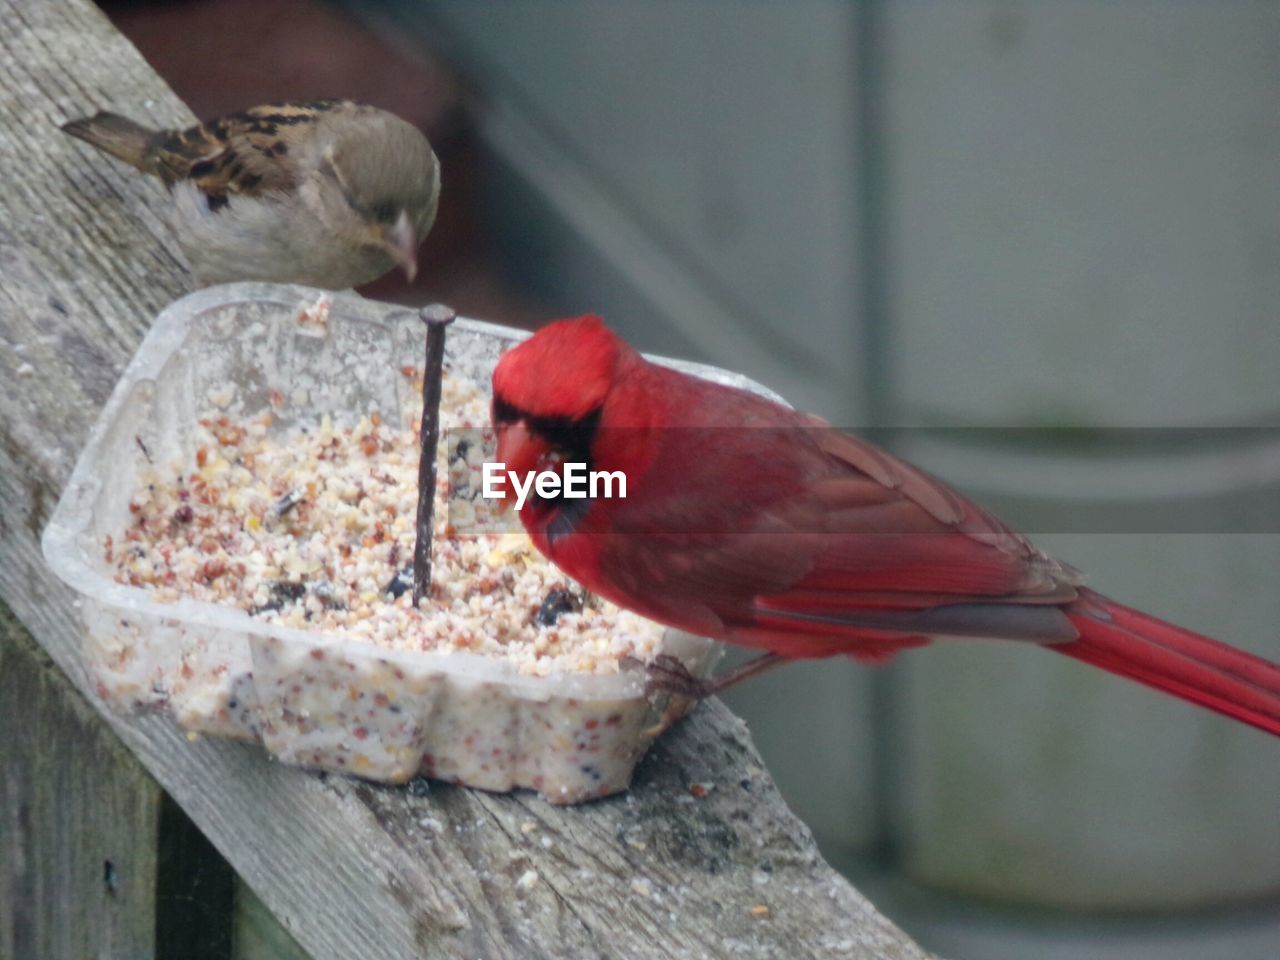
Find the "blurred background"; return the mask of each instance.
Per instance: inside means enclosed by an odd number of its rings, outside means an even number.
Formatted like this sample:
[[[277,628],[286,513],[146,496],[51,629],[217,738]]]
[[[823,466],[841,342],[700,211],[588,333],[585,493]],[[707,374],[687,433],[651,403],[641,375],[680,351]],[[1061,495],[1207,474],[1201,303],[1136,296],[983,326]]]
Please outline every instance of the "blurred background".
[[[704,360],[745,373],[842,425],[964,428],[895,437],[899,450],[1016,521],[1111,596],[1280,660],[1280,477],[1274,431],[1226,431],[1240,425],[1280,428],[1280,4],[1266,0],[900,0],[464,2],[460,0],[103,0],[102,7],[201,117],[271,100],[345,95],[393,110],[426,130],[444,165],[442,208],[412,289],[389,277],[362,292],[404,302],[448,301],[466,315],[529,327],[555,316],[596,310],[644,350]],[[1272,960],[1280,955],[1280,751],[1268,737],[1042,651],[973,643],[909,654],[887,670],[834,661],[793,665],[734,691],[728,700],[747,721],[772,773],[831,860],[924,945],[957,960],[1116,958]],[[1205,427],[1193,434],[1118,428]]]

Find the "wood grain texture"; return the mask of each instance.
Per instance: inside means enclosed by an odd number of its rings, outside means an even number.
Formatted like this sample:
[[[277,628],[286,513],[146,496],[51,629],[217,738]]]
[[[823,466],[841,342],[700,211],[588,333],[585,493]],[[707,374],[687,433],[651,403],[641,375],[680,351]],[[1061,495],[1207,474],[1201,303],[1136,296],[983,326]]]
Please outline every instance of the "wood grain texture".
[[[156,840],[161,790],[21,625],[0,604],[0,714],[6,726],[0,741],[0,958],[109,957],[148,958],[153,955],[155,920]]]
[[[718,704],[707,704],[650,753],[630,794],[580,807],[557,809],[529,795],[500,796],[432,784],[429,789],[395,788],[281,767],[253,745],[187,737],[163,716],[102,716],[315,960],[418,957],[841,957],[918,958],[926,956],[819,858],[808,830],[786,810],[739,722]],[[76,686],[91,695],[78,656],[79,627],[72,597],[45,571],[37,539],[88,428],[152,315],[189,286],[184,266],[171,252],[160,210],[161,187],[124,171],[58,132],[58,122],[105,107],[161,125],[190,119],[179,102],[87,0],[0,0],[0,342],[0,506],[0,593]],[[714,785],[702,800],[688,790],[694,782]]]

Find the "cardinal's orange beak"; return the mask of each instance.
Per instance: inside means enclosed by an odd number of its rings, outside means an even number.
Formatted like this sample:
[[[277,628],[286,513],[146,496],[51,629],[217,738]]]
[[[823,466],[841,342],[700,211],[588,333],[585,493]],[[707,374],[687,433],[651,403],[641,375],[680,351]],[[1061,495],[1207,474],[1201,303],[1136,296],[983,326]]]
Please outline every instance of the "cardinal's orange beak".
[[[497,426],[496,460],[503,465],[504,470],[519,477],[523,483],[528,474],[542,469],[542,460],[551,450],[550,446],[541,438],[529,430],[524,420]],[[516,495],[509,478],[503,487],[503,503],[509,506],[516,500]]]
[[[524,459],[524,450],[531,442],[532,436],[522,420],[500,426],[496,430],[497,434],[496,457],[498,461],[505,464],[507,470],[518,469],[515,465],[519,460]]]

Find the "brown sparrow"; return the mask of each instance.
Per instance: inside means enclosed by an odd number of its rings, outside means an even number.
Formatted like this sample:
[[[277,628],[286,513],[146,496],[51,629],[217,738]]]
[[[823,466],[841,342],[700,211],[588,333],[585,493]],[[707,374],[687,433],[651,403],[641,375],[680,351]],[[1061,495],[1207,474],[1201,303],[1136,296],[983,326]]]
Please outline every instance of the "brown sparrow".
[[[371,281],[398,264],[411,281],[416,274],[417,248],[435,219],[440,183],[438,160],[426,138],[415,127],[386,111],[349,101],[321,100],[264,105],[180,130],[153,130],[107,111],[62,125],[62,130],[166,183],[173,199],[173,223],[179,241],[199,281],[205,284],[237,280],[288,281],[337,290]]]

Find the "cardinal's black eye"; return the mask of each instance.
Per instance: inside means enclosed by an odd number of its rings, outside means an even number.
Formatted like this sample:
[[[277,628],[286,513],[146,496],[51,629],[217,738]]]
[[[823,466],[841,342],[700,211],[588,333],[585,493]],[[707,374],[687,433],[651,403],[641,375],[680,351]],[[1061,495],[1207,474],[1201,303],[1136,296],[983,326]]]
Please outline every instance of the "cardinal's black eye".
[[[503,424],[516,422],[522,415],[516,407],[495,394],[492,404],[492,417],[495,422]]]
[[[562,454],[567,460],[589,462],[592,445],[598,433],[603,406],[597,406],[582,417],[574,418],[559,416],[539,416],[533,415],[495,394],[493,398],[491,411],[494,424],[505,425],[523,421],[531,431]]]
[[[575,419],[564,417],[526,417],[532,430],[541,436],[564,456],[567,461],[590,463],[591,459],[591,449],[598,432],[603,406],[598,406],[582,417]]]

